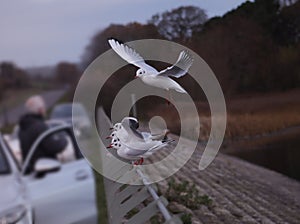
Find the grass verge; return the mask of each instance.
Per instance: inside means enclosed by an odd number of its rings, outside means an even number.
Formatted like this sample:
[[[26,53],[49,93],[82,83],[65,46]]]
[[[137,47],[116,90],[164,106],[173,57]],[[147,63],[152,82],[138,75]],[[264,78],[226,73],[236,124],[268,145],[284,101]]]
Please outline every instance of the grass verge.
[[[291,127],[300,126],[300,97],[299,99],[300,90],[293,90],[293,91],[282,93],[275,93],[264,96],[240,97],[236,99],[227,99],[227,124],[225,138],[233,140],[237,138],[269,134],[275,132]],[[185,116],[179,118],[177,111],[174,108],[163,105],[159,106],[152,111],[147,113],[149,118],[156,115],[162,116],[165,120],[169,129],[176,134],[180,134],[180,122],[185,122],[190,129],[187,137],[192,136],[195,131],[195,118],[188,113],[190,105],[185,104],[186,111],[187,111]],[[198,110],[201,126],[199,140],[207,140],[209,136],[211,127],[211,117],[208,104],[201,102],[196,102]]]
[[[94,175],[96,184],[96,195],[97,199],[98,217],[98,223],[101,224],[106,224],[108,223],[107,214],[107,210],[105,192],[104,185],[103,176],[98,173],[99,172],[94,171]]]

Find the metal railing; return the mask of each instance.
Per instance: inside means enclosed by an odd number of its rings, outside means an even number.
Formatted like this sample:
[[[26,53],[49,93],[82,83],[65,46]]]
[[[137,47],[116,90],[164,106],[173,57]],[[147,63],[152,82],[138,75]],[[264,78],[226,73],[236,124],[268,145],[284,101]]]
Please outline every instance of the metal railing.
[[[181,224],[182,222],[178,217],[171,214],[166,207],[168,205],[168,201],[162,196],[158,196],[156,186],[152,184],[148,184],[147,178],[140,169],[137,168],[136,171],[143,181],[144,185],[128,185],[122,184],[106,179],[105,179],[104,183],[106,196],[108,216],[109,223],[112,224],[126,223],[129,224],[140,224],[144,223],[149,220],[154,216],[160,213],[163,217],[165,221],[164,224]]]
[[[166,198],[158,195],[156,185],[150,183],[148,178],[138,166],[132,168],[132,166],[128,164],[128,166],[121,166],[117,168],[114,165],[114,173],[129,173],[136,172],[136,173],[140,180],[141,185],[136,185],[124,184],[104,178],[104,185],[106,197],[108,216],[108,220],[110,224],[117,224],[121,223],[134,224],[141,224],[147,222],[153,217],[159,214],[164,220],[164,224],[182,224],[181,220],[177,216],[170,213],[167,208],[168,202]],[[99,109],[98,114],[98,119],[99,125],[109,127],[111,126],[109,119],[106,116],[103,109]],[[102,117],[101,121],[99,121],[99,116],[105,116],[105,118]],[[109,134],[107,130],[107,134]]]

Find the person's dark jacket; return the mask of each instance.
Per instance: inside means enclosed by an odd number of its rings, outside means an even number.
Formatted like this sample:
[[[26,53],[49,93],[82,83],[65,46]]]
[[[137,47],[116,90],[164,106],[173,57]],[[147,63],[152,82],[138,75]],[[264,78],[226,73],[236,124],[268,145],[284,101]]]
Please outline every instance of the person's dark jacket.
[[[28,154],[31,147],[35,141],[39,136],[41,134],[49,128],[41,115],[33,114],[27,114],[22,116],[19,123],[19,134],[18,132],[23,161],[24,162]],[[34,163],[40,158],[49,158],[56,159],[57,154],[63,151],[67,144],[66,138],[63,135],[55,134],[51,135],[43,140],[35,151],[31,158],[25,173],[27,174],[33,171]]]

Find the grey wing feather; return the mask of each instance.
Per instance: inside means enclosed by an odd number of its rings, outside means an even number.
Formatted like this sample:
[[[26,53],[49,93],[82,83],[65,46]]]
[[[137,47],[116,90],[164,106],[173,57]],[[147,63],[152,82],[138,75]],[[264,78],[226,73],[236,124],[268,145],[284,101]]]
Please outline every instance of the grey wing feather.
[[[138,150],[130,149],[130,151],[126,153],[128,156],[140,156],[146,153],[148,151],[146,150]]]
[[[192,57],[187,50],[185,50],[181,52],[176,62],[173,66],[169,67],[164,70],[160,71],[157,75],[162,76],[172,76],[178,78],[183,76],[187,73],[193,62],[193,58]]]
[[[138,142],[143,142],[145,141],[141,133],[133,128],[131,127],[130,126],[128,123],[124,122],[124,121],[123,119],[121,123],[122,125],[122,126],[127,132],[129,134],[131,138]]]
[[[156,146],[152,148],[148,151],[150,153],[151,151],[151,153],[156,151],[162,148],[175,141],[176,140],[168,139],[164,141],[163,140],[162,145]]]
[[[108,41],[113,50],[122,58],[128,62],[129,63],[134,65],[147,71],[152,71],[150,72],[158,73],[158,71],[156,69],[149,65],[145,63],[144,59],[140,56],[140,54],[135,51],[135,50],[124,44],[120,43],[117,41],[113,39],[109,39]]]
[[[136,137],[140,140],[143,140],[144,142],[144,138],[142,134],[142,133],[135,129],[131,127],[130,128],[132,132],[135,136]]]

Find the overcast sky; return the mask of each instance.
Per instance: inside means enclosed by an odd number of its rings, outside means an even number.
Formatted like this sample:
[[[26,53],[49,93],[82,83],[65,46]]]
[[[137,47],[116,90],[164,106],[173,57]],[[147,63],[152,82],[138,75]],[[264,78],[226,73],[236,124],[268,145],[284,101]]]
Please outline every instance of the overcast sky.
[[[205,9],[209,17],[223,14],[241,4],[244,0],[104,0],[0,0],[0,61],[12,61],[19,66],[24,67],[46,65],[53,65],[60,61],[78,62],[92,36],[98,31],[106,27],[111,23],[124,24],[135,21],[145,23],[153,14],[186,5],[193,5]]]

